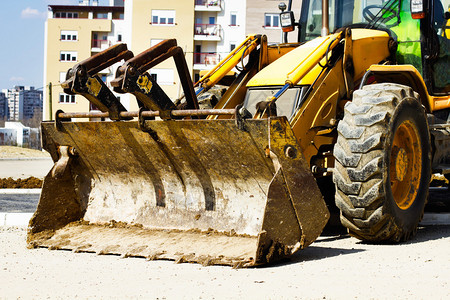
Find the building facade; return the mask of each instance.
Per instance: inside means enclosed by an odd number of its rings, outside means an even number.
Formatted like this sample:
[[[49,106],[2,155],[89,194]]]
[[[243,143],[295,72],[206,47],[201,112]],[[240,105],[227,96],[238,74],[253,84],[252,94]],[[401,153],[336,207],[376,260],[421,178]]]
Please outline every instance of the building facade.
[[[17,86],[11,89],[3,89],[2,91],[6,96],[7,100],[6,107],[6,119],[10,121],[18,121],[23,119],[23,92],[21,92],[21,88]],[[22,91],[23,89],[25,87],[22,87]]]
[[[7,100],[6,96],[4,92],[0,92],[0,120],[6,120],[7,116]]]
[[[125,39],[129,48],[136,55],[150,48],[165,39],[176,39],[178,46],[182,48],[186,55],[185,56],[190,73],[192,74],[193,56],[193,44],[192,40],[194,27],[194,5],[193,1],[142,0],[125,0],[125,26],[126,30]],[[172,100],[181,96],[182,92],[179,79],[173,59],[168,59],[148,71]],[[135,101],[131,102],[136,105]]]
[[[36,118],[42,121],[43,103],[43,91],[37,90],[33,86],[29,87],[25,87],[23,91],[23,120],[31,119]]]
[[[194,82],[200,78],[200,72],[203,70],[208,70],[215,66],[220,61],[232,50],[245,39],[245,8],[246,1],[230,0],[195,0],[194,13],[194,61],[193,72]]]
[[[6,122],[4,128],[0,128],[0,145],[5,145],[22,147],[38,149],[41,149],[40,145],[39,130],[38,128],[32,128],[25,126],[20,122],[8,122],[10,121]]]
[[[17,130],[12,128],[0,127],[0,145],[9,146],[17,146]],[[10,123],[9,122],[5,122],[5,124],[6,126],[6,123]]]
[[[110,0],[110,6],[99,6],[97,1],[84,0],[77,6],[49,5],[49,11],[46,24],[45,41],[44,84],[47,88],[48,93],[44,96],[44,119],[54,119],[53,114],[59,109],[66,112],[89,111],[97,109],[81,96],[65,94],[60,84],[65,81],[66,71],[77,63],[117,43],[126,43],[128,48],[136,55],[167,38],[176,38],[179,46],[185,51],[188,65],[192,73],[193,46],[192,42],[193,30],[193,16],[194,6],[192,1],[136,0]],[[174,99],[181,96],[182,92],[173,59],[168,59],[149,71],[166,92],[170,98]],[[99,75],[111,90],[110,81],[114,79],[117,67],[123,63],[119,62],[107,69],[100,71]],[[128,94],[115,94],[127,110],[138,110],[137,100]],[[49,83],[53,84],[50,92],[48,89]]]
[[[117,43],[123,42],[124,9],[122,0],[122,6],[98,6],[98,1],[93,1],[92,6],[89,0],[83,0],[78,6],[56,5],[49,5],[49,9],[45,29],[44,72],[44,84],[46,91],[44,98],[44,120],[54,119],[53,113],[60,109],[66,112],[88,111],[97,109],[81,96],[65,94],[60,84],[65,81],[66,72],[77,63]],[[113,79],[117,64],[98,73],[109,86],[109,81]],[[117,1],[111,0],[111,4],[118,4]],[[123,100],[125,107],[127,103]]]
[[[97,1],[84,0],[77,6],[50,5],[48,18],[46,24],[44,85],[53,84],[51,101],[45,92],[44,119],[52,119],[55,112],[60,109],[66,112],[85,111],[95,109],[87,100],[80,96],[65,94],[59,84],[64,81],[67,70],[79,62],[117,43],[124,42],[133,53],[137,55],[164,40],[170,38],[176,39],[179,46],[183,49],[189,70],[195,83],[200,77],[200,72],[211,69],[215,65],[244,40],[247,34],[267,34],[270,43],[277,43],[281,41],[281,28],[279,24],[279,0],[193,0],[189,1],[145,0],[110,0],[110,6],[99,6]],[[178,99],[183,93],[173,59],[169,59],[152,68],[149,72],[171,99]],[[134,96],[123,94],[116,95],[128,110],[137,110],[138,106]],[[122,63],[117,63],[112,67],[100,72],[102,79],[108,84],[114,78],[116,68]],[[300,12],[300,1],[294,4],[293,9],[297,18]],[[296,41],[296,33],[290,33],[290,41]]]
[[[266,35],[268,39],[268,43],[271,44],[280,43],[282,40],[282,32],[279,18],[280,10],[277,6],[282,2],[288,3],[288,1],[276,0],[246,0],[246,10],[245,14],[246,18],[246,26],[245,33],[247,34],[258,33]],[[300,19],[301,5],[302,1],[293,0],[291,9],[294,13],[296,23]],[[298,32],[294,31],[289,33],[288,34],[288,42],[297,42]]]
[[[9,121],[21,121],[33,118],[35,114],[42,114],[43,98],[43,92],[32,87],[26,86],[16,86],[11,89],[5,89],[1,91],[5,97],[5,104],[3,104],[4,112],[5,117]],[[0,105],[2,105],[1,100],[2,96],[0,94]],[[0,112],[1,114],[1,107]]]

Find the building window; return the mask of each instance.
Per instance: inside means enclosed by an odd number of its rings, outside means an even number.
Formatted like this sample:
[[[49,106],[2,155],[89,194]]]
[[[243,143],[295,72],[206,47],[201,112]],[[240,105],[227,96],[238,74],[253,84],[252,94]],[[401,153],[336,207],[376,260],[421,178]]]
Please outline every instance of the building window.
[[[231,42],[233,43],[230,43],[230,52],[234,50],[236,47],[236,46],[235,42]]]
[[[280,27],[279,22],[279,14],[267,13],[265,15],[265,21],[264,26],[267,27],[278,28]]]
[[[75,31],[62,30],[60,36],[60,40],[63,41],[77,41],[78,39],[78,33],[79,32]]]
[[[152,10],[152,16],[151,21],[152,19],[152,25],[154,25],[173,26],[175,23],[175,10]]]
[[[122,40],[122,34],[118,34],[117,39],[118,42],[121,42]]]
[[[75,95],[69,95],[64,93],[60,93],[59,98],[59,103],[65,103],[72,104],[76,103],[75,99]]]
[[[60,61],[65,62],[72,62],[77,61],[77,52],[71,51],[61,51],[60,54]]]
[[[174,83],[174,71],[171,69],[151,69],[150,72],[151,77],[160,85],[173,85]]]
[[[78,18],[78,13],[76,12],[55,12],[54,14],[54,18]]]
[[[237,26],[237,14],[234,12],[233,11],[230,15],[230,26]]]
[[[95,17],[97,19],[108,19],[108,13],[97,13]]]

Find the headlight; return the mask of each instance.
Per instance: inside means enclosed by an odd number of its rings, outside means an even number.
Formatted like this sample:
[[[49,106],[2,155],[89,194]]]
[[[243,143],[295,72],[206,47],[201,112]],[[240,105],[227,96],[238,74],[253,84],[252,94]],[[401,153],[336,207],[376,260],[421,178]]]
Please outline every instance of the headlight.
[[[292,11],[288,11],[280,13],[280,21],[283,33],[284,32],[289,32],[294,30],[294,23],[295,23],[294,19],[294,15]]]
[[[425,11],[424,4],[423,0],[411,0],[410,4],[411,14],[413,19],[423,19],[425,16]]]

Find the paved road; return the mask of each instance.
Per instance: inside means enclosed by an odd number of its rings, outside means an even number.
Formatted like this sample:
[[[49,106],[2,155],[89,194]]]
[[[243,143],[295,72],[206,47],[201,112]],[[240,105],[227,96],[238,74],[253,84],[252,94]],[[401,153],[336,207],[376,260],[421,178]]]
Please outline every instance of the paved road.
[[[39,200],[40,194],[40,189],[24,190],[15,191],[10,189],[6,190],[0,189],[0,213],[33,213],[36,209]]]

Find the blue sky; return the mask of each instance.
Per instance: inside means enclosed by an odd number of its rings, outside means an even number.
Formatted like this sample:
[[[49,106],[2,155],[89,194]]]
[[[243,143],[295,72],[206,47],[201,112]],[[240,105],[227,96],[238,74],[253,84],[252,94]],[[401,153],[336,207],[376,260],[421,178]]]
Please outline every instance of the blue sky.
[[[0,89],[11,88],[16,85],[33,86],[40,89],[43,85],[44,53],[44,39],[45,21],[47,17],[47,8],[49,4],[58,5],[78,5],[79,0],[8,0],[2,2],[2,8],[0,11],[0,64],[2,68],[0,72]],[[108,5],[108,0],[102,0],[99,5]]]

